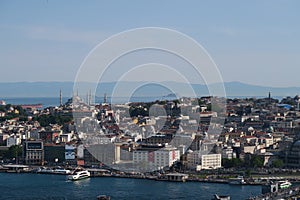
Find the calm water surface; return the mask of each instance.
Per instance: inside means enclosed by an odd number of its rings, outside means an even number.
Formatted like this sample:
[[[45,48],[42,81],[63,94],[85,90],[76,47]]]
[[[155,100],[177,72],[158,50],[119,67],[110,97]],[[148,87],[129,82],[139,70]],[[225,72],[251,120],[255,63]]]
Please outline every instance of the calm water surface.
[[[0,200],[13,199],[54,199],[96,199],[96,195],[103,194],[111,196],[111,200],[118,199],[211,199],[214,193],[223,195],[227,194],[231,194],[231,199],[235,200],[246,199],[251,196],[261,194],[261,186],[236,186],[224,184],[219,184],[192,182],[183,183],[154,181],[150,180],[119,178],[105,177],[91,178],[74,182],[66,180],[66,176],[60,175],[28,174],[0,173]]]

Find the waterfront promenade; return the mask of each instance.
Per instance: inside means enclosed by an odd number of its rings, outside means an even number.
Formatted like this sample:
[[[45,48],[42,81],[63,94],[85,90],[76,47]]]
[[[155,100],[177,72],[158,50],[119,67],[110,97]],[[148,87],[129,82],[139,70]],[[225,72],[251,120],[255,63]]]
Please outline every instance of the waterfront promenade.
[[[163,174],[159,173],[136,173],[132,172],[132,173],[126,172],[112,171],[107,169],[91,168],[85,168],[91,173],[91,177],[113,177],[126,178],[145,179],[162,181],[166,181],[166,177],[165,175],[173,172],[167,172]],[[262,185],[266,183],[271,180],[275,181],[278,180],[287,180],[291,182],[298,183],[300,182],[300,175],[295,174],[291,174],[289,171],[285,173],[267,174],[256,174],[251,176],[251,178],[245,178],[245,182],[244,185]],[[0,172],[19,173],[31,173],[54,174],[58,174],[67,175],[60,172],[55,171],[55,169],[65,169],[57,166],[49,166],[47,167],[43,166],[39,166],[17,165],[13,164],[11,165],[0,165]],[[228,174],[220,174],[216,175],[212,174],[207,174],[205,175],[190,171],[187,173],[188,177],[185,181],[194,182],[222,183],[229,183],[229,177],[234,177],[238,175],[238,173]],[[69,171],[71,171],[75,168],[68,168]],[[43,171],[40,171],[41,168],[47,169]]]
[[[175,182],[168,179],[166,175],[161,174],[161,175],[134,173],[112,172],[108,170],[104,169],[87,168],[87,170],[91,172],[91,177],[113,178],[132,179],[143,179],[157,181],[164,181]],[[282,189],[277,192],[264,194],[259,194],[255,196],[249,194],[249,199],[255,200],[259,200],[286,199],[296,199],[300,197],[300,189],[297,185],[290,188]],[[259,186],[265,184],[269,180],[288,180],[294,183],[300,183],[300,176],[279,174],[276,176],[268,175],[256,175],[251,179],[245,179],[245,186],[247,185],[249,186],[254,185]],[[68,175],[64,173],[59,173],[51,168],[47,171],[38,171],[39,167],[35,166],[17,165],[4,165],[0,167],[0,172],[7,173],[28,173],[41,174],[45,174]],[[229,179],[221,178],[201,178],[195,174],[189,174],[188,178],[183,181],[178,182],[195,182],[213,184],[229,184]]]

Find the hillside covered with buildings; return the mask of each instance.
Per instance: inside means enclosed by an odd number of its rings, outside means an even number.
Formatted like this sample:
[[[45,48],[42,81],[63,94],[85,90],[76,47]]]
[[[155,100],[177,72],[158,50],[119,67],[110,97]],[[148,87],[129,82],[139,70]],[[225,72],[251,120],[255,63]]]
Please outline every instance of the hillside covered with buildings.
[[[195,171],[225,168],[296,168],[300,168],[300,124],[299,97],[286,97],[280,101],[269,96],[265,98],[226,99],[226,109],[212,108],[212,101],[222,101],[222,99],[210,97],[203,97],[198,99],[184,98],[170,101],[140,102],[111,105],[106,102],[92,105],[75,96],[67,102],[56,107],[41,108],[36,106],[7,105],[2,101],[0,107],[0,159],[2,163],[13,163],[30,165],[61,166],[84,166],[100,168],[111,168],[122,171],[151,171],[160,170]],[[213,120],[221,116],[222,120]]]

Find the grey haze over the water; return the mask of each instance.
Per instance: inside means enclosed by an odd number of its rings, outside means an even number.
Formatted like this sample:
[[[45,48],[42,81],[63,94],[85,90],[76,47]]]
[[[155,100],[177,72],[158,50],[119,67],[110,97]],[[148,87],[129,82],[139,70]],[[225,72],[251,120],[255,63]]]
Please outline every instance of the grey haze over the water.
[[[0,83],[0,98],[21,97],[59,97],[59,91],[61,90],[64,97],[71,97],[73,94],[73,82],[16,82],[14,83]],[[296,96],[294,95],[300,94],[300,87],[271,87],[252,85],[239,82],[228,82],[224,84],[227,97],[266,97],[270,91],[273,97]],[[132,95],[134,97],[161,97],[170,95],[173,92],[159,84],[147,84],[135,91]],[[117,82],[110,82],[108,83],[103,83],[99,84],[96,92],[96,96],[101,97],[105,94],[109,97],[112,93]],[[198,84],[191,84],[191,86],[197,96],[203,96],[210,95],[206,85]],[[90,88],[95,84],[92,83],[80,84],[85,88],[78,88],[78,92],[80,96],[85,97]],[[190,96],[189,94],[185,94],[186,83],[169,82],[169,85],[171,85],[182,90],[181,96]],[[123,87],[132,87],[132,85],[143,85],[143,82],[122,82]],[[126,97],[125,93],[115,94],[115,97]]]

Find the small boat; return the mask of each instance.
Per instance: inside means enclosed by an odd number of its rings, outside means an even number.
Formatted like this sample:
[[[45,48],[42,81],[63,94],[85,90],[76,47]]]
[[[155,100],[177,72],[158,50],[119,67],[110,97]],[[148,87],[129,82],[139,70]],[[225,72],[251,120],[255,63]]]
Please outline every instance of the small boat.
[[[239,176],[235,178],[230,178],[229,180],[229,184],[238,185],[245,184],[245,181],[243,176]]]
[[[54,172],[54,170],[50,168],[42,167],[39,168],[35,171],[38,173],[44,173],[48,174],[49,172],[49,174]]]
[[[71,174],[71,170],[63,169],[54,169],[54,172],[52,173],[59,174]]]
[[[90,172],[86,170],[75,170],[72,174],[68,176],[68,179],[74,181],[83,179],[91,177],[90,176]]]
[[[280,189],[284,189],[288,188],[292,185],[291,182],[290,182],[286,180],[284,181],[278,181],[278,186]]]
[[[216,194],[215,193],[213,200],[230,200],[230,196],[220,196]]]

